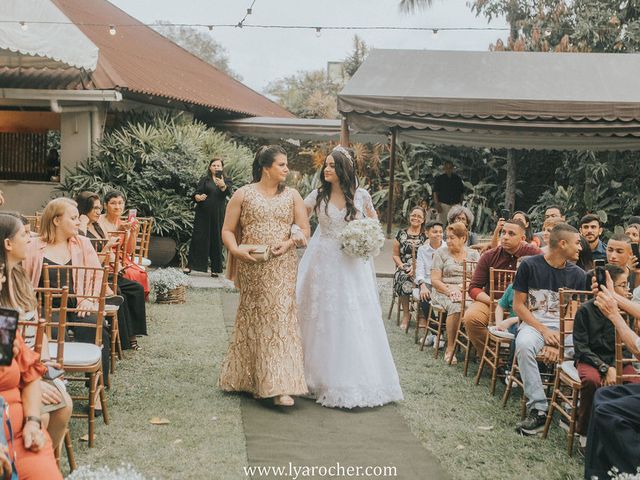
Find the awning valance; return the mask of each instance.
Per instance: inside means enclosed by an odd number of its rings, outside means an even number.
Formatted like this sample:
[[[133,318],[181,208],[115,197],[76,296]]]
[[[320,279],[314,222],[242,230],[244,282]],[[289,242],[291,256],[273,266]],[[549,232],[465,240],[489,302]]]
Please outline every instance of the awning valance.
[[[396,127],[400,139],[407,141],[422,141],[441,144],[513,148],[569,150],[583,149],[600,150],[640,150],[640,90],[636,84],[640,74],[640,54],[566,54],[515,52],[484,52],[393,50],[373,50],[357,72],[338,97],[338,109],[347,117],[350,128],[357,132],[382,133]]]
[[[2,0],[0,12],[0,66],[13,67],[57,68],[64,67],[72,67],[89,71],[95,71],[98,60],[98,47],[90,40],[49,0]],[[61,24],[45,22],[61,22]]]

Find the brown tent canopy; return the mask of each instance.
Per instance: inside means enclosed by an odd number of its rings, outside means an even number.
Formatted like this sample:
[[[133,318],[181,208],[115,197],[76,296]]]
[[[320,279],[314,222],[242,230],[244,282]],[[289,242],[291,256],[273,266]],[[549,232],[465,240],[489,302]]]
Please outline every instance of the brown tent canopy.
[[[338,109],[347,118],[350,128],[356,131],[383,133],[396,127],[402,140],[454,145],[532,149],[575,150],[640,150],[640,91],[637,81],[640,76],[640,54],[561,54],[522,52],[488,52],[401,50],[373,50],[353,77],[338,96]]]
[[[390,183],[388,208],[387,231],[391,231],[396,142],[399,138],[404,141],[449,145],[544,150],[579,150],[612,151],[640,150],[640,54],[617,54],[439,51],[413,50],[373,50],[338,96],[338,109],[345,117],[345,132],[391,133]]]

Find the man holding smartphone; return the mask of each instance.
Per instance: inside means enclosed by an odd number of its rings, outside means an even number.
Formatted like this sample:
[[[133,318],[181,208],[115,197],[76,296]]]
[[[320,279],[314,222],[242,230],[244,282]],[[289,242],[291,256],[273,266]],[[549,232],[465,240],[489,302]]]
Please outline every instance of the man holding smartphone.
[[[627,235],[620,233],[616,233],[611,236],[606,248],[606,260],[608,264],[616,265],[624,269],[628,274],[628,279],[629,289],[632,290],[636,288],[640,280],[636,272],[636,267],[639,259],[633,255],[632,250],[631,240]]]

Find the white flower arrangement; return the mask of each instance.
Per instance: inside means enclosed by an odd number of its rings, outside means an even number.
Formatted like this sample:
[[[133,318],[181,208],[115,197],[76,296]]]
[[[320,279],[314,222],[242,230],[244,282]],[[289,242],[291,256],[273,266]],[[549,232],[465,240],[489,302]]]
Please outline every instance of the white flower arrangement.
[[[341,247],[344,252],[350,256],[368,259],[379,254],[384,244],[385,238],[382,228],[378,220],[369,218],[350,221],[345,227],[340,234]]]
[[[177,268],[165,268],[163,269],[158,269],[151,272],[148,277],[150,283],[153,287],[156,293],[164,294],[169,291],[177,288],[181,286],[190,286],[190,278]]]
[[[608,473],[609,477],[613,480],[640,480],[640,466],[638,466],[636,473],[621,473],[617,467],[613,467]]]
[[[89,466],[81,466],[66,477],[66,480],[145,480],[145,478],[134,470],[131,465],[123,465],[114,470],[112,470],[107,467],[103,467],[96,469],[94,469]]]

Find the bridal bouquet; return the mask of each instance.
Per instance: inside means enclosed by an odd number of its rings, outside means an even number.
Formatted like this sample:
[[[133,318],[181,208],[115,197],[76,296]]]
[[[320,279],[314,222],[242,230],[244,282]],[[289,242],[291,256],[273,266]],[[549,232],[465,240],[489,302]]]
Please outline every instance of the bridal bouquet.
[[[350,221],[340,234],[341,247],[344,252],[351,256],[366,259],[379,254],[382,247],[383,247],[385,238],[379,221],[374,219],[367,218]]]

